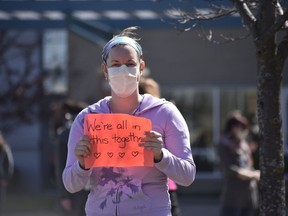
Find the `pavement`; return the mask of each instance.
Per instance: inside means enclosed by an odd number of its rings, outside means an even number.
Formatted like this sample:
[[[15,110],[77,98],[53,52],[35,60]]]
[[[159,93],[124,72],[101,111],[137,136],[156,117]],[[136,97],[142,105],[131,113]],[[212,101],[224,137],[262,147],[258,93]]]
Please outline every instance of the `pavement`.
[[[219,197],[211,196],[194,195],[192,196],[179,194],[179,204],[180,202],[182,216],[218,216],[219,214]]]
[[[57,209],[56,195],[48,195],[46,194],[42,196],[28,195],[20,195],[14,194],[12,195],[8,195],[7,200],[6,210],[3,216],[60,216],[60,215]],[[182,212],[182,216],[218,216],[219,209],[218,196],[196,195],[178,194],[179,201],[181,208]]]

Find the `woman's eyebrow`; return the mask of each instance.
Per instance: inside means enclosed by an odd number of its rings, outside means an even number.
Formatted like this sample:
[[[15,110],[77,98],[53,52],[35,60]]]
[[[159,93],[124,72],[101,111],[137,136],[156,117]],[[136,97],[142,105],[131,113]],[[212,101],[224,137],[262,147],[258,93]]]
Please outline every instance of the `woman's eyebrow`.
[[[127,62],[131,63],[135,63],[137,62],[133,59],[128,60]]]
[[[125,62],[130,63],[136,63],[138,62],[133,59],[130,59]],[[112,59],[111,62],[112,63],[119,63],[120,61],[116,59]]]
[[[111,62],[116,62],[116,63],[120,61],[116,59],[115,60],[111,60]]]

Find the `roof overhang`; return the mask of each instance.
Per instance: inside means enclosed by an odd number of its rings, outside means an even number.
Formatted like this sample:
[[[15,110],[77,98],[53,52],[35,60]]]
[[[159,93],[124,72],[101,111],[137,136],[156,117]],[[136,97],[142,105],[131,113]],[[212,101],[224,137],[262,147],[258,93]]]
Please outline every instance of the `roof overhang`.
[[[0,29],[36,29],[59,28],[69,28],[71,24],[76,20],[82,22],[88,22],[91,26],[94,23],[101,23],[106,26],[121,29],[124,27],[136,25],[145,28],[174,28],[171,23],[174,19],[173,14],[179,13],[179,9],[188,10],[195,7],[199,8],[208,7],[201,1],[190,1],[168,0],[97,0],[0,0]]]

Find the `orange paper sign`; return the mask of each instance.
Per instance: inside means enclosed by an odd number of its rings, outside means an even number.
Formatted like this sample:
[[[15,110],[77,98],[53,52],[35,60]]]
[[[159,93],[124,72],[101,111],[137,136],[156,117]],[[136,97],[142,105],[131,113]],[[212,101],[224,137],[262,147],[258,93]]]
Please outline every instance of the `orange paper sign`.
[[[86,114],[84,122],[84,133],[90,137],[90,142],[92,147],[92,151],[89,157],[85,158],[85,168],[104,166],[120,167],[137,166],[153,166],[153,152],[138,146],[142,137],[144,137],[143,131],[151,131],[151,122],[149,119],[141,117],[137,117],[125,114]]]

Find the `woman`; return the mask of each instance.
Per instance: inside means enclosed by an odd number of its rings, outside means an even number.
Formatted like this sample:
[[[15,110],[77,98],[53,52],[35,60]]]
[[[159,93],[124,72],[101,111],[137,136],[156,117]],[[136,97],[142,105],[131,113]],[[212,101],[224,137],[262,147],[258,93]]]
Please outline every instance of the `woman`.
[[[169,198],[167,182],[168,177],[180,185],[189,186],[194,181],[196,170],[190,147],[190,137],[187,124],[177,108],[171,103],[163,99],[156,98],[148,94],[140,95],[138,87],[140,78],[145,66],[142,49],[133,32],[137,28],[131,27],[122,31],[119,35],[115,36],[105,45],[102,55],[103,62],[102,67],[103,73],[111,88],[111,96],[107,97],[88,107],[80,112],[73,123],[69,136],[67,162],[63,174],[63,181],[66,188],[69,192],[74,193],[80,190],[90,181],[90,192],[85,208],[87,216],[110,215],[119,215],[167,216],[171,216],[171,203]],[[154,162],[154,167],[101,167],[84,169],[84,158],[90,155],[91,149],[88,137],[83,135],[83,128],[84,116],[91,113],[120,113],[143,117],[150,119],[152,123],[152,130],[145,132],[139,146],[153,152]]]
[[[221,201],[221,211],[220,216],[251,216],[255,215],[258,203],[258,192],[257,183],[260,179],[260,174],[259,170],[254,170],[253,165],[252,152],[246,140],[249,131],[248,126],[248,121],[240,112],[234,111],[229,117],[226,123],[225,130],[221,138],[219,146],[219,153],[221,166],[224,176]]]

